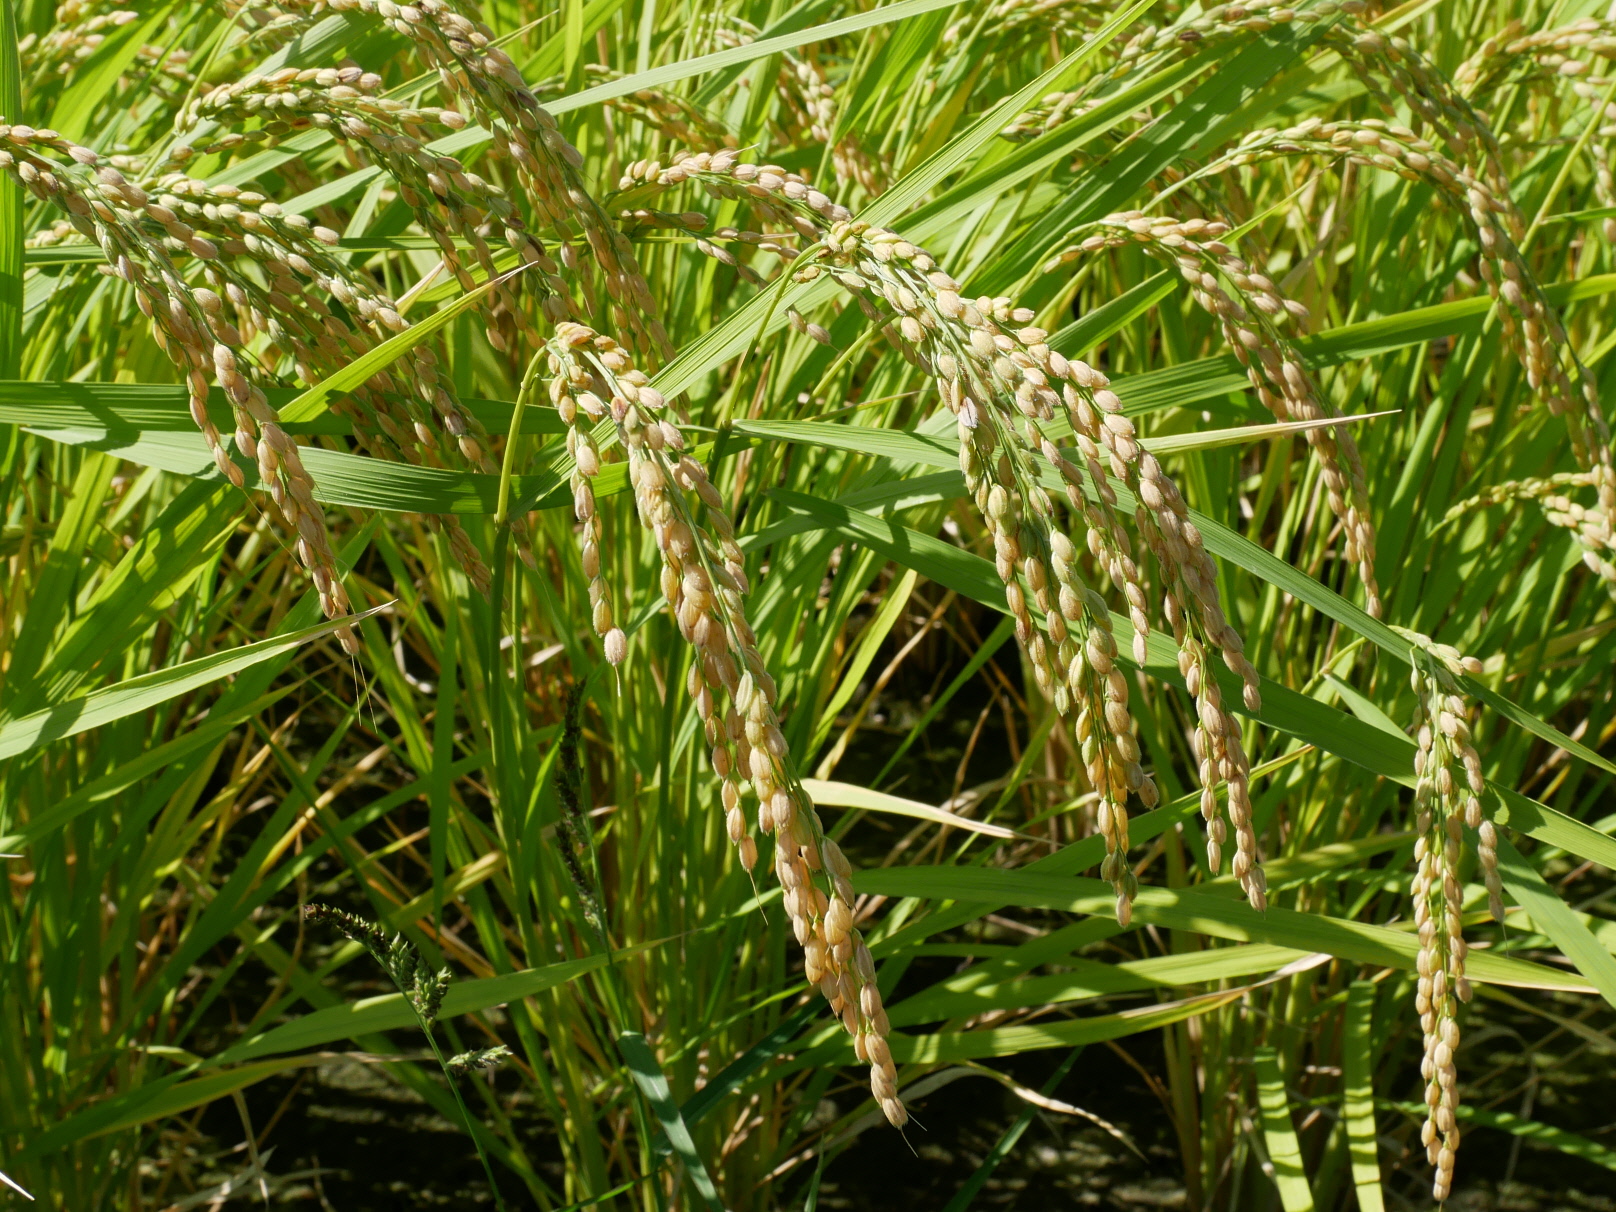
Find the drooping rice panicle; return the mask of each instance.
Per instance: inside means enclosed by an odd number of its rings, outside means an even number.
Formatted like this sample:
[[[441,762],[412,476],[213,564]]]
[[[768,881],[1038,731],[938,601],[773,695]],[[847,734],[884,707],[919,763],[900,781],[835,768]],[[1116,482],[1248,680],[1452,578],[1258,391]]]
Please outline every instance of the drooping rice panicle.
[[[1409,128],[1372,119],[1361,122],[1309,121],[1289,129],[1256,131],[1207,171],[1243,166],[1280,156],[1306,155],[1335,158],[1428,184],[1469,224],[1481,247],[1480,273],[1497,307],[1500,326],[1530,385],[1551,413],[1565,424],[1571,448],[1597,498],[1591,507],[1577,506],[1561,495],[1546,508],[1551,520],[1572,530],[1583,549],[1585,563],[1616,595],[1616,579],[1607,553],[1616,548],[1616,453],[1595,381],[1572,351],[1564,327],[1521,250],[1526,224],[1506,187],[1503,193],[1472,169],[1449,159]],[[1537,499],[1538,493],[1499,486],[1494,490],[1519,499]]]
[[[1487,887],[1490,912],[1501,922],[1504,914],[1497,864],[1495,825],[1484,816],[1480,798],[1486,792],[1479,756],[1472,743],[1469,708],[1459,690],[1456,677],[1481,673],[1481,663],[1418,633],[1397,629],[1413,645],[1416,752],[1414,918],[1420,944],[1416,1001],[1424,1039],[1422,1066],[1427,1112],[1420,1136],[1434,1171],[1432,1195],[1440,1203],[1451,1194],[1454,1160],[1459,1143],[1456,1054],[1460,1043],[1458,1004],[1470,1001],[1471,985],[1465,974],[1466,943],[1462,931],[1462,888],[1458,878],[1465,827],[1477,832],[1479,865]]]
[[[457,131],[467,126],[465,117],[453,109],[408,104],[379,94],[381,78],[354,67],[338,69],[287,69],[221,86],[200,97],[189,110],[190,125],[260,119],[256,127],[180,144],[169,155],[176,162],[249,144],[275,144],[306,129],[320,129],[368,154],[398,182],[399,196],[438,245],[446,267],[467,292],[479,284],[473,269],[481,270],[484,281],[500,279],[493,307],[487,308],[489,344],[503,353],[532,338],[520,330],[529,323],[517,291],[527,283],[538,291],[545,311],[553,320],[566,316],[568,286],[542,242],[534,237],[504,190],[451,158],[428,150],[429,130]],[[484,230],[496,223],[527,274],[502,279]]]
[[[225,3],[217,42],[125,47],[143,84],[119,115],[94,135],[100,155],[50,131],[0,128],[0,166],[48,202],[28,215],[28,324],[50,266],[67,266],[51,290],[79,303],[75,248],[92,240],[115,279],[97,316],[135,299],[179,369],[196,423],[220,474],[245,487],[255,469],[331,615],[349,609],[322,502],[344,498],[315,483],[287,423],[267,404],[274,388],[317,383],[411,327],[441,277],[466,292],[494,281],[475,316],[487,339],[459,324],[442,346],[425,341],[329,405],[352,428],[314,440],[379,462],[501,477],[499,513],[521,557],[533,563],[527,518],[508,515],[505,474],[522,467],[522,449],[489,436],[460,394],[502,390],[526,366],[516,414],[544,387],[564,435],[571,518],[556,515],[550,534],[576,534],[581,577],[559,561],[562,598],[585,601],[620,700],[601,705],[618,750],[641,742],[636,703],[678,711],[673,681],[683,679],[703,748],[693,771],[681,748],[653,743],[613,772],[627,809],[659,761],[663,809],[681,812],[704,797],[714,810],[681,836],[714,843],[721,823],[748,878],[764,855],[779,882],[805,974],[839,1018],[891,1124],[904,1125],[894,1045],[862,923],[879,897],[859,903],[841,847],[827,836],[788,741],[787,709],[797,714],[792,735],[816,736],[837,670],[798,662],[775,616],[779,600],[751,594],[738,523],[759,518],[759,466],[788,484],[805,466],[827,481],[842,470],[860,474],[864,455],[741,452],[723,492],[692,446],[739,414],[792,414],[792,401],[837,419],[854,408],[901,425],[935,405],[957,445],[963,491],[943,527],[990,556],[1022,652],[1027,681],[1063,718],[1068,734],[1037,755],[1048,763],[1023,789],[1031,800],[1067,779],[1056,757],[1064,743],[1078,756],[1068,791],[1092,814],[1092,827],[1106,839],[1101,872],[1123,927],[1135,924],[1134,894],[1160,849],[1133,863],[1130,813],[1159,801],[1150,763],[1189,753],[1205,822],[1206,856],[1214,872],[1227,856],[1246,900],[1267,907],[1242,713],[1260,710],[1258,680],[1183,491],[1146,447],[1106,374],[1181,363],[1178,336],[1223,338],[1245,366],[1250,384],[1274,417],[1329,422],[1336,410],[1318,386],[1293,334],[1306,313],[1287,284],[1305,279],[1308,300],[1354,315],[1358,300],[1345,285],[1364,269],[1381,274],[1387,251],[1357,236],[1349,272],[1344,246],[1332,242],[1364,218],[1352,204],[1370,170],[1397,175],[1371,188],[1411,213],[1424,210],[1427,187],[1461,221],[1455,252],[1432,255],[1434,292],[1375,290],[1372,315],[1427,304],[1439,291],[1462,295],[1478,271],[1496,302],[1497,323],[1524,372],[1520,391],[1508,374],[1489,422],[1539,401],[1564,422],[1577,472],[1555,425],[1519,470],[1543,474],[1498,483],[1487,471],[1515,457],[1501,442],[1460,475],[1474,475],[1470,498],[1450,508],[1453,520],[1469,512],[1527,500],[1575,538],[1589,567],[1616,590],[1616,474],[1599,399],[1539,281],[1555,255],[1532,239],[1509,175],[1536,157],[1552,170],[1565,143],[1576,155],[1548,191],[1556,206],[1543,206],[1553,224],[1602,217],[1557,211],[1573,195],[1612,198],[1610,74],[1597,60],[1616,57],[1615,25],[1594,19],[1529,33],[1516,26],[1499,31],[1453,77],[1415,49],[1421,27],[1441,18],[1362,2],[1280,0],[1152,10],[1159,25],[1137,26],[1071,74],[1076,78],[999,133],[1042,146],[993,149],[935,182],[931,201],[977,192],[975,220],[928,209],[892,224],[899,230],[861,223],[850,206],[881,192],[940,149],[982,111],[978,83],[1018,87],[1047,61],[1062,59],[1114,11],[1100,0],[1002,0],[860,34],[905,54],[890,80],[873,77],[857,43],[829,36],[755,60],[727,82],[716,73],[636,88],[597,107],[570,104],[579,85],[616,84],[670,61],[674,10],[642,5],[638,62],[627,8],[579,40],[569,15],[561,41],[445,0],[291,0],[286,5]],[[1462,678],[1480,666],[1413,631],[1418,846],[1413,881],[1426,1115],[1422,1132],[1440,1201],[1454,1192],[1460,1003],[1468,996],[1459,873],[1467,830],[1494,917],[1503,918],[1497,831],[1486,813],[1474,715]],[[996,240],[1026,251],[1028,232],[1040,239],[1006,282],[1048,264],[1062,190],[1107,156],[1160,139],[1156,174],[1114,205],[1140,206],[1070,229],[1077,287],[1125,287],[1138,258],[1122,249],[1165,260],[1182,274],[1212,328],[1193,312],[1162,314],[1159,349],[1144,323],[1106,339],[1108,362],[1064,357],[1036,320],[1059,313],[1060,280],[1031,281],[1013,288],[1019,298],[965,288],[983,275],[999,277]],[[521,650],[538,631],[559,642],[512,670],[507,721],[570,685],[558,768],[560,861],[574,873],[586,842],[579,668],[543,654],[579,653],[571,619],[523,612],[524,590],[461,614],[485,651]],[[1285,49],[1332,80],[1362,90],[1385,119],[1340,116],[1362,110],[1356,91],[1285,97],[1276,112],[1332,118],[1248,134],[1231,148],[1210,142],[1173,142],[1171,114],[1227,57]],[[1331,518],[1326,559],[1339,556],[1362,584],[1371,613],[1384,614],[1364,465],[1349,429],[1329,424],[1308,431]],[[24,36],[25,92],[35,113],[144,17],[98,0],[65,0],[52,33]],[[1282,511],[1290,519],[1310,513],[1311,500],[1281,499],[1290,490],[1290,454],[1256,447],[1227,462],[1240,468],[1232,485],[1219,470],[1208,485],[1243,510],[1249,536],[1266,543]],[[514,901],[545,890],[552,855],[521,854],[523,829],[482,834],[481,809],[507,813],[508,773],[477,787],[474,801],[450,791],[451,850],[467,840],[507,858]],[[759,356],[728,362],[689,340],[737,311],[737,286],[774,283],[777,320],[830,351],[761,335]],[[648,661],[641,679],[626,626],[647,561],[683,644]],[[72,336],[65,356],[28,352],[52,376],[83,378],[87,365],[141,374],[145,335],[136,333],[137,358],[126,358],[115,331]],[[345,935],[372,949],[429,1021],[432,970],[361,919],[331,918]],[[1248,611],[1275,666],[1295,664],[1279,647],[1319,617],[1283,604],[1279,578],[1228,578],[1243,607],[1279,597],[1280,624]],[[734,1040],[678,1038],[678,1015],[642,1002],[644,1031],[670,1057],[693,1055],[699,1087]],[[726,12],[687,13],[679,56],[752,43],[765,31]],[[846,575],[845,535],[818,538],[831,588],[825,642],[835,647],[849,635],[835,610],[877,596]],[[605,898],[642,872],[603,867],[574,881],[583,919],[602,942],[617,907]],[[1140,669],[1171,652],[1192,714],[1142,707]],[[1283,237],[1259,256],[1266,229],[1237,250],[1228,224],[1188,215],[1247,216],[1288,206],[1298,239]],[[418,601],[447,618],[458,608],[458,579],[432,584],[433,561],[419,561],[407,542],[388,551],[388,573],[426,568]],[[703,913],[737,886],[733,869],[706,883],[705,850],[674,851],[671,859]],[[700,368],[688,397],[664,399],[651,375],[672,353],[663,316]],[[472,583],[486,593],[494,579],[471,531],[455,515],[434,519]],[[594,1041],[594,1010],[543,1023],[543,1046],[525,1046],[525,1081],[566,1045],[566,1027]],[[442,697],[430,744],[470,757],[485,742]],[[1076,123],[1136,85],[1177,81],[1098,130]],[[619,1069],[596,1083],[610,1095],[560,1096],[567,1113],[621,1114]],[[1405,616],[1452,607],[1455,632],[1476,600],[1492,636],[1495,597],[1467,587],[1462,602],[1407,602]],[[1419,565],[1380,569],[1388,584],[1447,585],[1448,553],[1432,553],[1431,579]],[[502,879],[476,929],[495,953],[509,940]],[[1273,827],[1288,847],[1310,828],[1286,786]],[[715,1156],[726,1158],[774,1112],[749,1105]],[[1555,249],[1581,275],[1607,254],[1595,241],[1563,241]],[[549,923],[522,921],[526,962],[550,962]],[[1439,440],[1465,466],[1485,429],[1479,407],[1469,429]],[[1336,196],[1328,170],[1305,182],[1281,158],[1309,157],[1341,168]],[[446,1062],[453,1073],[501,1055],[503,1046],[468,1050]],[[527,82],[516,64],[540,44],[536,72],[557,72],[563,42],[566,72]],[[702,191],[717,201],[711,215],[669,199],[667,191]],[[322,188],[356,169],[372,184],[343,196]],[[948,248],[949,269],[909,237],[923,222],[937,249]],[[763,558],[771,596],[784,570],[786,546]],[[831,280],[846,294],[828,305],[801,287]],[[4,648],[14,590],[0,585],[0,648]],[[1383,520],[1405,543],[1425,514]],[[822,401],[805,388],[847,382],[847,399]],[[565,135],[543,100],[569,96]],[[634,498],[613,508],[617,459]],[[1378,432],[1364,443],[1377,457],[1401,448]],[[458,684],[445,678],[443,692],[477,693],[476,669]],[[611,846],[640,825],[618,810]],[[761,654],[784,651],[780,687]],[[185,17],[165,13],[161,34],[184,33]],[[394,238],[363,245],[343,239],[350,213],[353,234]],[[1287,907],[1317,908],[1310,891],[1287,895]],[[1410,357],[1417,395],[1430,368]],[[842,336],[862,314],[869,323],[850,345]],[[987,184],[983,168],[1010,169],[1005,183]],[[440,920],[436,936],[471,954]],[[363,31],[340,48],[319,37]],[[303,194],[301,202],[277,205],[267,193]],[[1519,91],[1489,115],[1499,88]],[[1473,236],[1482,254],[1472,262],[1463,241]],[[1008,701],[1025,688],[1002,678]]]
[[[580,228],[607,293],[613,325],[632,339],[644,359],[665,355],[669,346],[655,303],[630,244],[595,198],[580,172],[583,157],[562,135],[552,115],[545,111],[509,55],[496,44],[491,30],[440,0],[400,6],[388,0],[331,0],[330,9],[339,12],[356,11],[379,17],[385,25],[409,39],[436,68],[445,90],[459,101],[465,113],[492,133],[496,155],[509,163],[536,215],[558,238],[561,268],[584,295],[582,315],[595,312],[574,233]],[[550,316],[554,322],[574,314],[565,296],[557,295]]]
[[[1525,33],[1517,20],[1489,38],[1454,72],[1454,82],[1473,98],[1497,90],[1507,84],[1551,92],[1564,88],[1595,112],[1602,122],[1588,148],[1594,167],[1593,196],[1603,208],[1616,207],[1616,174],[1613,170],[1613,157],[1616,153],[1616,103],[1604,100],[1612,78],[1597,71],[1597,60],[1616,60],[1616,20],[1589,16],[1557,28]],[[1616,243],[1616,216],[1604,216],[1600,228],[1607,243]]]
[[[76,229],[99,245],[112,272],[131,286],[142,311],[152,320],[154,338],[187,377],[192,416],[208,444],[220,474],[240,488],[246,482],[242,469],[231,459],[207,410],[209,381],[216,380],[228,398],[236,420],[237,449],[256,461],[258,473],[293,534],[298,557],[315,582],[328,618],[348,613],[348,601],[311,480],[293,439],[282,429],[252,366],[240,356],[244,342],[240,329],[225,316],[224,301],[212,290],[197,290],[186,282],[176,258],[216,262],[222,249],[164,205],[164,195],[153,197],[91,151],[51,131],[12,124],[0,127],[0,168],[39,198],[63,209]],[[346,626],[337,632],[348,650],[357,651],[357,637]]]
[[[826,69],[809,47],[781,52],[781,64],[775,80],[775,90],[790,118],[783,133],[783,143],[798,144],[806,138],[829,148],[831,167],[842,193],[858,188],[869,194],[879,193],[890,180],[891,169],[847,131],[838,129],[838,93]],[[745,20],[731,19],[713,24],[714,41],[722,47],[742,46],[755,41],[760,31]],[[710,139],[686,142],[686,146],[712,146],[719,141],[735,146],[733,137],[720,141]]]
[[[1211,865],[1219,867],[1227,834],[1218,814],[1217,788],[1225,783],[1236,848],[1232,868],[1253,905],[1265,904],[1265,889],[1251,817],[1249,761],[1207,654],[1214,649],[1239,680],[1248,710],[1259,705],[1256,675],[1218,601],[1215,571],[1180,494],[1156,458],[1143,449],[1102,372],[1050,350],[1044,331],[1030,326],[1034,314],[1005,299],[968,299],[929,254],[894,233],[852,221],[844,208],[783,169],[740,162],[732,152],[690,155],[669,166],[633,166],[624,185],[699,183],[721,197],[754,198],[761,213],[790,222],[805,238],[816,236],[826,251],[796,276],[803,281],[829,274],[883,322],[888,339],[930,377],[955,418],[966,484],[994,543],[995,562],[1012,616],[1039,686],[1063,715],[1072,718],[1089,781],[1097,793],[1096,824],[1109,843],[1103,873],[1116,890],[1118,918],[1128,921],[1137,880],[1127,866],[1129,797],[1154,806],[1157,788],[1144,769],[1107,603],[1082,577],[1072,536],[1056,510],[1048,488],[1057,488],[1085,529],[1077,536],[1127,602],[1135,662],[1144,664],[1151,623],[1148,597],[1111,481],[1122,483],[1140,502],[1133,519],[1164,577],[1163,609],[1198,713],[1193,742],[1203,784]],[[1077,444],[1068,454],[1056,442],[1066,428]]]
[[[577,323],[563,322],[547,344],[552,396],[569,430],[569,447],[578,468],[572,480],[576,514],[583,526],[583,547],[594,621],[612,663],[622,662],[628,641],[615,623],[597,559],[601,537],[591,481],[599,472],[599,449],[588,422],[604,424],[626,452],[639,521],[653,536],[661,562],[661,590],[678,628],[693,650],[686,684],[703,723],[712,768],[720,783],[726,829],[747,872],[753,871],[759,855],[742,807],[744,788],[756,796],[758,829],[774,837],[774,870],[785,892],[783,903],[805,957],[805,975],[820,990],[853,1038],[858,1058],[870,1066],[871,1090],[891,1124],[902,1126],[908,1115],[897,1096],[896,1071],[886,1040],[889,1028],[868,949],[854,925],[851,867],[837,844],[829,838],[795,770],[776,712],[778,694],[746,617],[744,558],[723,500],[701,465],[686,452],[684,437],[665,400],[613,339]]]
[[[1154,255],[1172,262],[1187,282],[1195,301],[1219,322],[1227,344],[1245,368],[1258,398],[1279,421],[1316,421],[1339,414],[1323,400],[1300,354],[1282,332],[1287,320],[1307,317],[1304,306],[1283,296],[1270,278],[1254,270],[1222,238],[1230,229],[1226,223],[1196,219],[1180,221],[1133,211],[1106,216],[1079,245],[1056,256],[1057,264],[1108,248],[1138,244]],[[1356,442],[1345,427],[1320,427],[1306,430],[1306,438],[1319,457],[1331,511],[1344,528],[1346,557],[1363,585],[1369,614],[1379,618],[1383,608],[1375,570],[1375,531],[1371,520],[1363,467]]]

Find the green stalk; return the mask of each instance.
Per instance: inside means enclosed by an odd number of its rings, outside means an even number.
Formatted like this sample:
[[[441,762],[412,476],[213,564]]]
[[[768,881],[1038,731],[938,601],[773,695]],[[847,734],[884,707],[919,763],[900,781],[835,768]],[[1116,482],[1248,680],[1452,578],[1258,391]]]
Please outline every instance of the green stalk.
[[[23,354],[23,309],[24,227],[25,193],[20,185],[8,177],[0,181],[0,379],[20,379]],[[11,0],[0,0],[0,116],[12,123],[21,121],[24,113],[16,20]]]
[[[523,415],[531,400],[531,394],[537,382],[540,369],[547,352],[541,347],[531,358],[524,373],[513,409],[501,466],[496,511],[493,519],[496,526],[505,529],[509,523],[509,498],[517,447],[520,438]]]

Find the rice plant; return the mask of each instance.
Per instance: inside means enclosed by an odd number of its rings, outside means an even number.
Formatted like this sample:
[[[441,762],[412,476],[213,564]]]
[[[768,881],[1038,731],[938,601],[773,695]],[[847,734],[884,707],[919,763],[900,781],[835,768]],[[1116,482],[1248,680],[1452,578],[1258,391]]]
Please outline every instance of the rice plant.
[[[1584,0],[1185,3],[565,0],[557,7],[460,0],[153,1],[141,8],[0,4],[0,637],[0,1179],[15,1198],[65,1210],[403,1198],[394,1184],[273,1151],[340,1073],[360,1073],[426,1119],[387,1138],[444,1172],[420,1198],[547,1209],[884,1207],[895,1188],[918,1207],[1038,1206],[1033,1145],[1082,1131],[1153,1161],[1167,1201],[1190,1209],[1492,1207],[1531,1151],[1565,1185],[1610,1195],[1616,1155],[1568,1091],[1609,1080],[1615,1005],[1616,465],[1607,415],[1616,224],[1616,19]],[[1118,1071],[1146,1092],[1116,1113]]]

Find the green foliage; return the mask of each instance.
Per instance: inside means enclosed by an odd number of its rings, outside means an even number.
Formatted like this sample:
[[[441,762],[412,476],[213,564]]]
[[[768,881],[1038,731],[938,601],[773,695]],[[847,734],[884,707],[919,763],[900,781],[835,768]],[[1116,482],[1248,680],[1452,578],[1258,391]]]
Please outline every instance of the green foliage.
[[[848,1195],[862,1155],[907,1165],[848,1038],[811,985],[771,863],[742,864],[709,756],[709,723],[684,691],[700,659],[663,603],[663,558],[611,412],[569,423],[549,356],[563,311],[623,343],[714,493],[690,498],[696,525],[728,510],[789,766],[849,858],[902,1095],[923,1124],[986,1075],[1019,1098],[915,1206],[978,1207],[1054,1122],[1078,1125],[1102,1097],[1089,1060],[1112,1049],[1149,1074],[1160,1096],[1128,1123],[1172,1142],[1187,1206],[1203,1210],[1433,1206],[1422,1124],[1440,1065],[1419,1011],[1434,953],[1409,887],[1443,853],[1433,896],[1465,938],[1454,1191],[1504,1175],[1504,1142],[1552,1152],[1572,1184],[1608,1183],[1612,1152],[1554,1105],[1503,1101],[1520,1083],[1609,1075],[1616,969],[1611,903],[1616,647],[1609,436],[1598,410],[1614,379],[1610,74],[1616,30],[1591,3],[1186,6],[1178,3],[570,0],[550,7],[486,0],[478,14],[578,157],[560,216],[518,173],[496,114],[437,131],[422,114],[453,102],[428,51],[372,11],[157,0],[131,21],[106,4],[22,1],[0,12],[0,96],[9,168],[35,153],[88,196],[102,179],[17,123],[83,143],[154,199],[174,167],[330,230],[297,252],[328,266],[274,317],[240,309],[240,361],[308,474],[310,528],[285,525],[285,467],[244,451],[230,388],[186,382],[114,259],[38,195],[0,176],[0,1113],[0,1181],[57,1210],[160,1208],[273,1173],[263,1121],[232,1169],[197,1170],[202,1116],[335,1059],[363,1063],[465,1134],[433,1146],[482,1156],[494,1197],[515,1206],[797,1208]],[[827,218],[834,203],[918,246],[1000,322],[1002,370],[1033,346],[1104,369],[1136,436],[1180,491],[1261,694],[1248,700],[1234,665],[1193,671],[1161,606],[1174,584],[1136,540],[1148,636],[1116,571],[1078,541],[1090,626],[1110,631],[1142,762],[1162,794],[1127,823],[1128,854],[1112,861],[1084,729],[1040,688],[1031,639],[995,562],[1002,549],[934,355],[897,290],[849,297],[861,229]],[[1210,854],[1200,816],[1233,822],[1240,793],[1195,750],[1210,681],[1251,764],[1250,824],[1267,878],[1263,909]],[[828,198],[758,210],[761,186],[664,172],[688,152],[727,149]],[[317,122],[317,69],[376,72],[360,92],[393,151]],[[1123,531],[1149,524],[1151,487],[1097,457],[1064,517],[1108,505]],[[188,299],[251,256],[196,257],[151,216],[137,220]],[[204,117],[213,89],[286,69],[275,103]],[[408,402],[431,446],[377,440],[370,389]],[[1263,350],[1294,360],[1314,394],[1264,408]],[[602,461],[587,483],[601,542],[586,556],[578,519],[586,436]],[[395,332],[328,287],[341,278],[397,304]],[[352,612],[308,585],[317,528]],[[300,354],[290,333],[313,315],[352,343]],[[1060,469],[1040,463],[1022,486],[1065,499]],[[606,593],[627,650],[619,665],[597,615]],[[1410,671],[1461,704],[1448,728]],[[1083,436],[1057,411],[1046,436],[1069,453]],[[1453,782],[1473,751],[1476,820]],[[610,276],[629,251],[647,299]],[[1310,313],[1271,322],[1263,305],[1284,296]],[[438,188],[403,179],[416,154],[438,175]],[[1361,515],[1346,469],[1349,439],[1361,458]],[[1373,524],[1373,552],[1354,556],[1356,516]],[[365,955],[399,990],[371,997]]]

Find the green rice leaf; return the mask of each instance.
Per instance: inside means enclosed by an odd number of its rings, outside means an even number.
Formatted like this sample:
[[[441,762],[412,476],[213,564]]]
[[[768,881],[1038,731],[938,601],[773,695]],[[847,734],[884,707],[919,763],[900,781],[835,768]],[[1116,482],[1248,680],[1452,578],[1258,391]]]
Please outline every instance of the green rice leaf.
[[[394,993],[313,1011],[240,1042],[209,1060],[209,1066],[231,1065],[385,1031],[412,1028],[419,1024],[414,1011],[401,993]],[[597,955],[492,977],[453,982],[445,995],[439,1017],[450,1018],[517,1001],[569,982],[606,964],[605,956]]]
[[[1246,994],[1242,988],[1111,1013],[1061,1021],[1046,1021],[1030,1025],[912,1036],[894,1033],[889,1042],[894,1060],[905,1063],[932,1064],[1000,1058],[1043,1049],[1104,1042],[1154,1030],[1223,1008]],[[837,1042],[834,1052],[851,1054],[851,1046]]]
[[[847,783],[815,779],[802,779],[802,785],[815,804],[834,807],[846,807],[924,820],[993,837],[1011,838],[1028,836],[1007,828],[976,820],[930,805]]]
[[[1616,959],[1598,940],[1577,914],[1547,884],[1540,873],[1523,857],[1506,836],[1499,835],[1497,847],[1499,873],[1512,896],[1530,915],[1533,922],[1598,990],[1608,1003],[1616,1007]]]
[[[1140,922],[1247,943],[1262,943],[1333,956],[1354,963],[1404,970],[1415,969],[1419,943],[1412,933],[1326,915],[1271,907],[1261,914],[1244,901],[1206,891],[1142,886],[1134,903],[1133,917]],[[945,900],[973,900],[1114,918],[1116,892],[1102,880],[961,867],[911,867],[855,872],[854,884],[862,892]],[[1579,978],[1538,964],[1475,950],[1467,959],[1467,973],[1474,981],[1520,987],[1592,992],[1592,987]]]
[[[1121,994],[1158,991],[1270,973],[1307,958],[1308,952],[1294,948],[1251,943],[1105,964],[1071,955],[1058,958],[1063,971],[1054,975],[1025,977],[1004,982],[968,983],[964,988],[947,979],[898,1003],[888,1011],[891,1022],[900,1027],[941,1020],[959,1020],[994,1011],[1062,1004]]]
[[[0,758],[10,758],[58,740],[119,720],[220,680],[376,613],[381,607],[326,622],[286,636],[279,636],[128,679],[118,684],[0,725]]]
[[[1537,1146],[1552,1149],[1593,1163],[1606,1169],[1616,1171],[1616,1151],[1581,1135],[1506,1112],[1478,1108],[1462,1103],[1456,1115],[1461,1121],[1503,1131]],[[1423,1104],[1377,1100],[1377,1104],[1422,1119],[1427,1111]]]
[[[810,1000],[782,1020],[775,1029],[724,1068],[682,1105],[681,1112],[687,1124],[697,1124],[716,1108],[727,1095],[740,1088],[745,1081],[782,1052],[823,1012],[814,1000]]]
[[[678,1104],[674,1101],[667,1081],[653,1051],[643,1035],[633,1032],[619,1033],[617,1042],[632,1077],[656,1117],[674,1150],[684,1162],[688,1179],[710,1209],[722,1212],[723,1206],[716,1189],[695,1144]]]
[[[1287,1092],[1276,1051],[1269,1046],[1254,1050],[1253,1057],[1263,1134],[1274,1180],[1284,1212],[1312,1212],[1314,1205],[1303,1162],[1300,1146],[1291,1117]]]
[[[898,22],[927,13],[956,6],[961,0],[901,0],[897,4],[884,5],[851,16],[808,28],[750,42],[724,50],[635,73],[545,104],[552,113],[561,113],[596,105],[605,101],[738,65],[749,63],[776,53]]]
[[[1374,1069],[1372,1019],[1376,987],[1372,981],[1354,981],[1348,991],[1342,1048],[1343,1085],[1344,1089],[1342,1113],[1346,1131],[1353,1179],[1360,1212],[1384,1212],[1384,1200],[1381,1188],[1372,1082]]]

